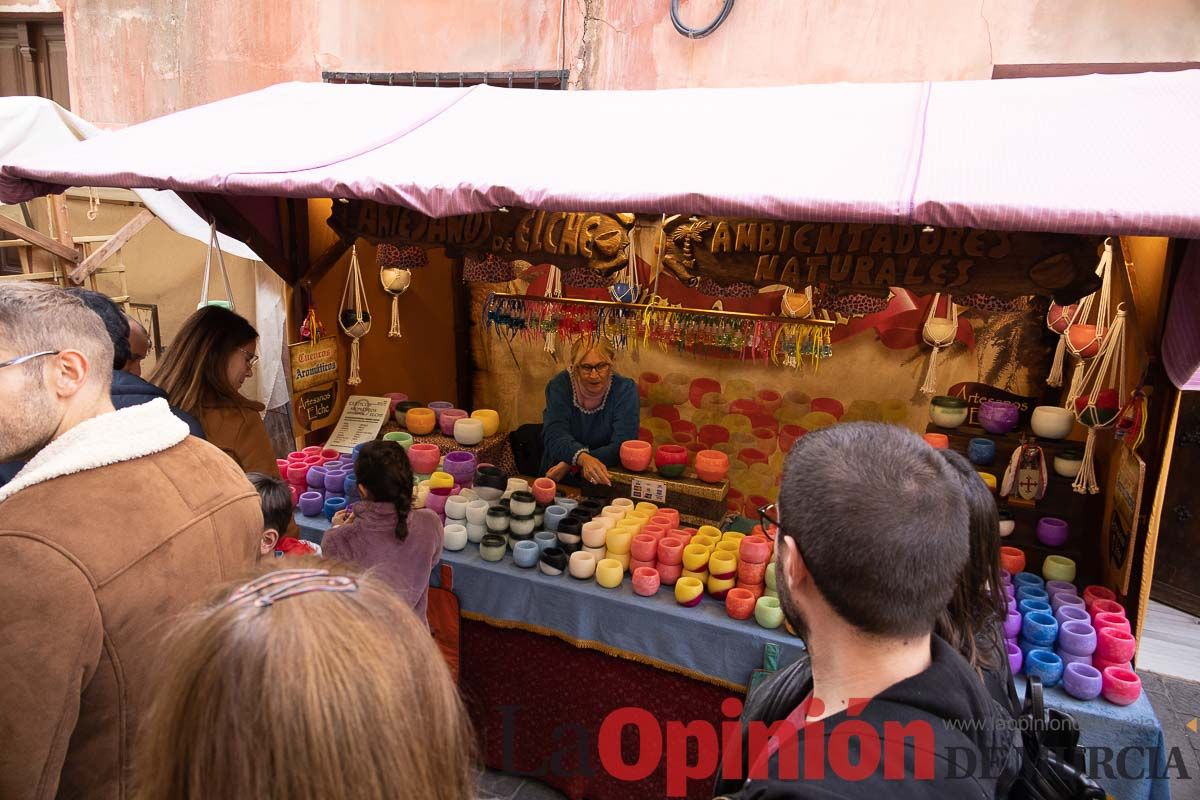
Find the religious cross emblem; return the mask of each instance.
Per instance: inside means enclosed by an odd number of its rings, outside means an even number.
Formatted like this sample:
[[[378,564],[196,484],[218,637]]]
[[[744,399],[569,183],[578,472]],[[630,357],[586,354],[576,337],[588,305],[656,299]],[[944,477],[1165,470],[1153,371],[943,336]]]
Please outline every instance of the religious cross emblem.
[[[1023,501],[1032,502],[1043,498],[1048,484],[1048,479],[1044,455],[1041,446],[1026,441],[1014,451],[1004,477],[1001,489],[1001,496],[1008,497],[1014,494]]]

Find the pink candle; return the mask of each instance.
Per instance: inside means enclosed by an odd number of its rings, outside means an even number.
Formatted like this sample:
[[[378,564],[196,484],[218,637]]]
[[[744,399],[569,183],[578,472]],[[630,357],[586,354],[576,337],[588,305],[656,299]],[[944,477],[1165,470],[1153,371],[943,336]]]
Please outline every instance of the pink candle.
[[[659,588],[660,584],[660,575],[656,569],[649,567],[639,567],[633,570],[632,577],[632,583],[634,592],[639,595],[644,596],[651,596],[655,594]]]

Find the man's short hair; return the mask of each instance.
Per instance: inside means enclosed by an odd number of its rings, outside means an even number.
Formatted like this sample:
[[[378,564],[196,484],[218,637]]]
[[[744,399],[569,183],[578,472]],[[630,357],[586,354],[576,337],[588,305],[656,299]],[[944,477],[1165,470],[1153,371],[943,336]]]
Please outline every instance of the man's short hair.
[[[264,530],[275,529],[281,537],[286,534],[293,514],[293,506],[291,492],[286,482],[278,478],[255,472],[247,473],[247,477],[259,494],[264,520]]]
[[[132,356],[129,340],[130,334],[130,324],[124,312],[107,296],[98,292],[81,288],[72,288],[67,290],[80,297],[83,301],[103,322],[114,348],[113,370],[123,369],[126,363]]]
[[[797,442],[786,460],[779,500],[782,533],[792,537],[822,596],[844,620],[864,632],[894,638],[931,633],[937,617],[949,601],[968,556],[968,512],[959,481],[936,451],[918,436],[896,426],[873,423],[847,423],[810,433]]]
[[[91,366],[89,379],[99,381],[107,388],[112,382],[113,344],[100,317],[88,307],[80,296],[52,284],[27,281],[0,282],[0,339],[18,355],[44,351],[78,350],[86,356]],[[27,363],[27,374],[34,375],[41,369],[41,361]]]

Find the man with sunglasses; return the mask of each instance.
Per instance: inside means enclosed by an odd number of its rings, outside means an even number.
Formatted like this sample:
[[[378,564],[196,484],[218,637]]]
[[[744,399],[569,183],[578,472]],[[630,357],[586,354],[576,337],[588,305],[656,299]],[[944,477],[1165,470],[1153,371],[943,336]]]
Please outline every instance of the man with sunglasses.
[[[933,633],[935,621],[946,606],[968,555],[968,514],[960,483],[935,451],[914,434],[893,425],[850,423],[808,434],[793,447],[785,465],[778,506],[761,508],[765,528],[776,528],[776,585],[785,617],[806,644],[809,658],[768,679],[747,701],[748,720],[775,726],[765,746],[744,749],[749,778],[735,793],[724,780],[717,789],[745,799],[924,797],[984,798],[996,796],[998,784],[1011,780],[1016,754],[1011,716],[992,700],[979,677],[954,649]]]
[[[123,797],[129,794],[129,757],[140,714],[148,700],[153,660],[164,621],[205,595],[211,584],[232,578],[253,566],[263,522],[257,494],[234,463],[214,446],[188,435],[188,426],[174,415],[163,398],[115,411],[110,394],[115,349],[102,321],[77,295],[46,283],[0,283],[0,461],[28,460],[0,494],[0,694],[0,797]]]

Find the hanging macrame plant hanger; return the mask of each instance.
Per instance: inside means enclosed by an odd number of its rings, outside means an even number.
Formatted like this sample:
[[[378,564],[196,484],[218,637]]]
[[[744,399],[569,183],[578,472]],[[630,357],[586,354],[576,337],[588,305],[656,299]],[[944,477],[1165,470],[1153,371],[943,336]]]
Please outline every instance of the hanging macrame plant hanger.
[[[1124,304],[1121,304],[1105,337],[1102,350],[1088,365],[1081,382],[1084,388],[1078,398],[1073,404],[1076,417],[1080,423],[1089,427],[1080,471],[1073,485],[1074,491],[1078,493],[1096,494],[1099,490],[1094,464],[1097,432],[1102,429],[1113,427],[1121,416],[1121,404],[1127,397],[1126,384],[1125,343],[1126,313]],[[1116,407],[1104,407],[1099,404],[1101,393],[1107,388],[1116,389]]]
[[[941,293],[935,293],[922,329],[922,338],[932,349],[924,382],[921,387],[921,392],[927,395],[937,395],[936,371],[940,352],[954,343],[958,328],[957,310],[951,295],[946,295],[947,307],[947,317],[937,317],[937,311]]]
[[[235,310],[234,296],[233,296],[216,229],[215,221],[210,221],[210,230],[209,245],[204,266],[201,295],[197,308],[198,309],[211,305],[225,308],[231,311]],[[225,290],[227,300],[209,300],[209,292],[210,274],[214,250],[217,256],[217,263]]]
[[[1111,238],[1105,240],[1104,248],[1096,269],[1096,275],[1102,280],[1099,291],[1082,299],[1074,316],[1065,333],[1065,347],[1076,360],[1071,384],[1064,405],[1068,409],[1072,408],[1075,400],[1083,391],[1085,374],[1088,368],[1087,363],[1097,357],[1103,349],[1110,327],[1111,268],[1113,253]],[[1089,323],[1093,309],[1095,310],[1094,322]]]
[[[351,354],[348,384],[354,386],[361,383],[360,370],[360,339],[370,331],[371,319],[357,255],[356,247],[352,247],[350,264],[340,306],[339,319],[339,327],[351,340]]]

